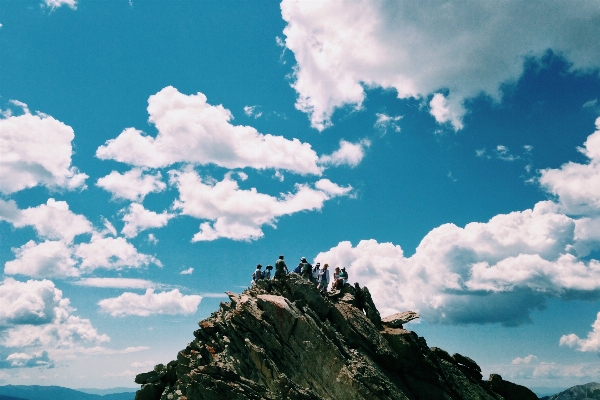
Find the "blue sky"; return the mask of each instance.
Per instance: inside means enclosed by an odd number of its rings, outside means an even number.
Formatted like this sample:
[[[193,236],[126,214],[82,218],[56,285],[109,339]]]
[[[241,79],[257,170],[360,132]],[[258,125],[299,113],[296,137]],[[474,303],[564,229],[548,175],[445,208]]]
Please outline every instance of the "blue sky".
[[[173,358],[190,341],[197,322],[215,310],[227,291],[241,292],[248,284],[255,265],[272,263],[282,253],[292,266],[301,257],[347,267],[352,280],[369,287],[382,314],[412,309],[423,315],[411,328],[433,345],[475,358],[485,371],[531,387],[565,387],[598,379],[600,342],[600,110],[600,7],[597,2],[528,3],[298,2],[173,2],[38,0],[0,3],[0,263],[2,270],[0,325],[0,382],[4,384],[56,384],[75,388],[133,386],[134,375]]]

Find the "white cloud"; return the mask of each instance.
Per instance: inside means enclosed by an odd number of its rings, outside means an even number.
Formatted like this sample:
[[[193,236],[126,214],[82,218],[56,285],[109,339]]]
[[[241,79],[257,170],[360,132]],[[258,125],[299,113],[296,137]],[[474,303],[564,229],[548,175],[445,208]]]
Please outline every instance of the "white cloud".
[[[120,211],[122,212],[126,212],[123,217],[125,224],[121,232],[126,237],[131,238],[137,236],[141,231],[152,228],[159,228],[167,225],[168,221],[176,216],[165,211],[159,214],[155,212],[145,209],[142,204],[137,203],[133,203],[126,209]]]
[[[191,267],[187,269],[180,272],[180,274],[185,275],[191,275],[193,273],[194,269],[194,268]]]
[[[317,164],[318,156],[308,143],[301,143],[298,139],[289,140],[283,137],[260,133],[250,126],[231,125],[232,113],[221,105],[215,106],[208,104],[206,96],[201,93],[188,96],[169,86],[149,98],[148,103],[149,121],[155,125],[158,131],[156,138],[143,135],[141,131],[130,128],[126,129],[115,139],[111,139],[97,149],[96,156],[101,159],[110,159],[140,167],[161,168],[180,162],[202,165],[213,164],[231,169],[249,167],[257,169],[273,168],[286,170],[301,174],[311,174],[320,175],[322,170]]]
[[[376,120],[374,127],[380,130],[382,134],[386,134],[388,129],[392,129],[396,132],[400,132],[401,128],[398,123],[403,117],[401,116],[390,116],[384,113],[376,113],[377,120]]]
[[[500,84],[515,81],[522,75],[525,58],[540,56],[550,49],[572,62],[572,69],[593,69],[600,66],[600,27],[596,22],[600,12],[600,4],[593,2],[580,3],[574,8],[570,2],[541,3],[521,1],[507,2],[466,2],[450,3],[394,2],[379,0],[361,1],[309,2],[286,0],[281,2],[282,16],[287,25],[283,32],[286,37],[285,44],[294,54],[297,63],[293,85],[298,94],[296,107],[310,115],[312,126],[320,130],[330,125],[334,110],[345,105],[361,108],[365,95],[364,88],[380,87],[396,89],[398,97],[427,99],[434,94],[438,95],[430,110],[439,122],[448,121],[457,129],[461,127],[464,113],[464,99],[484,93],[500,101]],[[440,90],[449,94],[441,98]]]
[[[63,298],[61,293],[50,280],[20,282],[7,277],[0,286],[0,303],[4,305],[0,310],[0,345],[7,347],[35,347],[47,349],[71,349],[81,347],[87,344],[95,344],[110,341],[108,336],[98,334],[95,328],[91,325],[90,321],[71,314],[74,310],[70,305],[69,299]]]
[[[581,340],[577,335],[572,333],[567,335],[563,335],[560,339],[559,344],[562,346],[574,347],[578,350],[582,352],[600,352],[600,313],[598,313],[597,317],[592,326],[592,331],[588,333],[587,338]]]
[[[0,220],[4,220],[10,223],[17,228],[28,226],[33,226],[37,232],[39,236],[49,239],[60,239],[70,243],[75,236],[85,233],[91,233],[93,230],[91,223],[82,215],[76,214],[69,210],[69,205],[64,201],[56,201],[52,198],[48,198],[47,203],[38,206],[20,210],[13,200],[4,201],[0,199]]]
[[[68,189],[85,188],[85,180],[88,176],[82,173],[78,173],[77,169],[70,164],[73,151],[71,144],[74,137],[74,133],[72,128],[53,118],[41,113],[33,116],[25,106],[24,110],[25,114],[18,116],[9,115],[4,118],[0,118],[0,164],[0,192],[8,194],[40,185],[46,186],[50,189]]]
[[[161,192],[166,189],[166,185],[163,181],[159,171],[154,175],[150,175],[140,168],[135,168],[122,174],[114,170],[107,176],[98,179],[96,185],[111,193],[114,199],[119,198],[134,201],[142,201],[147,194]]]
[[[68,6],[72,9],[76,9],[77,1],[78,0],[44,0],[45,5],[50,8],[53,9],[60,7],[63,5],[67,5]]]
[[[77,281],[73,282],[73,284],[83,286],[105,288],[118,288],[122,289],[126,288],[137,289],[144,289],[156,286],[153,282],[146,280],[142,279],[120,278],[84,278]]]
[[[40,243],[36,243],[31,240],[19,248],[12,249],[16,256],[15,260],[6,262],[4,272],[7,275],[15,275],[19,274],[39,278],[55,277],[60,278],[79,276],[80,272],[76,267],[76,261],[72,254],[72,248],[62,241],[45,241]]]
[[[364,139],[357,143],[351,143],[342,139],[340,142],[340,148],[330,155],[324,155],[319,158],[319,163],[323,165],[332,165],[334,166],[347,165],[353,168],[359,164],[364,156],[364,149],[370,146],[371,142],[367,139]]]
[[[148,233],[147,241],[152,244],[156,245],[158,242],[159,241],[154,234],[150,233],[149,235]]]
[[[181,314],[186,315],[193,314],[197,309],[202,297],[197,295],[183,295],[176,289],[169,292],[154,293],[153,289],[149,288],[144,295],[140,295],[130,292],[126,292],[115,298],[110,298],[102,300],[98,303],[102,311],[108,313],[113,317],[130,315],[143,316],[147,316],[157,314]]]
[[[557,196],[561,205],[563,212],[574,215],[596,215],[600,214],[600,169],[600,117],[596,119],[596,131],[591,135],[587,139],[580,151],[589,158],[589,162],[585,164],[570,162],[563,165],[557,169],[546,169],[541,171],[541,175],[539,181],[542,186],[551,193]]]
[[[515,365],[522,364],[529,364],[533,361],[537,360],[537,358],[535,355],[531,355],[531,354],[527,356],[522,358],[518,357],[512,360],[511,364]]]
[[[435,228],[424,237],[413,256],[405,257],[400,246],[364,239],[354,248],[350,242],[342,242],[328,251],[318,254],[315,261],[348,268],[351,279],[369,287],[376,303],[383,314],[409,310],[419,311],[429,322],[454,323],[479,323],[498,322],[508,325],[515,325],[528,321],[530,311],[543,306],[548,297],[559,297],[574,293],[594,293],[600,289],[600,264],[597,260],[581,261],[571,254],[575,241],[575,220],[556,212],[558,207],[550,202],[540,202],[533,209],[496,216],[486,223],[471,223],[462,228],[449,223]]]
[[[429,104],[430,108],[430,113],[439,124],[450,123],[456,132],[457,131],[463,128],[462,118],[466,112],[465,107],[461,104],[461,100],[454,97],[451,100],[442,94],[437,92],[432,98]]]
[[[295,193],[282,194],[279,198],[257,192],[254,188],[247,190],[240,189],[237,182],[231,178],[231,174],[227,174],[221,182],[214,182],[208,179],[204,180],[193,171],[182,172],[170,171],[172,184],[178,188],[180,194],[179,199],[174,202],[173,209],[180,210],[181,214],[211,221],[201,223],[199,232],[193,237],[192,241],[214,240],[221,237],[237,240],[253,240],[263,236],[262,226],[266,224],[273,226],[279,217],[296,213],[301,211],[318,210],[322,208],[325,201],[337,195],[345,194],[352,188],[343,188],[326,180],[318,181],[315,185],[318,189],[313,189],[309,185],[297,184]]]
[[[95,269],[100,268],[111,269],[138,268],[152,264],[162,266],[159,260],[152,256],[145,254],[139,253],[135,247],[123,238],[101,237],[96,236],[88,243],[82,243],[76,246],[75,251],[75,255],[81,259],[79,267],[83,272],[90,272]]]
[[[0,361],[0,368],[52,368],[55,366],[54,362],[49,357],[47,351],[44,351],[39,355],[23,353],[13,353],[8,355],[5,361]]]
[[[256,119],[262,116],[263,113],[256,110],[260,107],[255,105],[256,106],[245,106],[243,109],[245,114],[249,117],[253,117]]]

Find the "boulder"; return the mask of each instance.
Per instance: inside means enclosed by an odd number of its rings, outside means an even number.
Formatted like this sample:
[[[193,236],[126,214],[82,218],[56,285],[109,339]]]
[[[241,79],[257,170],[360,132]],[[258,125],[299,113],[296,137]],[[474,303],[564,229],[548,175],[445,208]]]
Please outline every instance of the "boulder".
[[[415,312],[411,311],[406,311],[400,313],[394,314],[384,318],[381,321],[383,325],[393,328],[402,328],[403,324],[413,320],[419,318],[419,314]]]

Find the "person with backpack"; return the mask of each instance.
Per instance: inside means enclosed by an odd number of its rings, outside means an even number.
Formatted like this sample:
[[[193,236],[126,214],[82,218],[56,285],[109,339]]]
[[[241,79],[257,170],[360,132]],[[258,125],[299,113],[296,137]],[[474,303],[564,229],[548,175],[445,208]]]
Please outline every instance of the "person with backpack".
[[[258,281],[263,278],[262,271],[261,272],[262,266],[261,264],[258,264],[256,268],[256,269],[252,275],[252,279],[251,284],[253,285]]]
[[[328,267],[328,266],[327,262],[323,267],[319,274],[319,280],[318,289],[322,292],[326,292],[329,284],[330,278]]]
[[[262,274],[262,279],[269,280],[271,279],[271,271],[273,268],[273,266],[271,265],[267,265],[266,269]]]
[[[318,261],[314,267],[313,266],[312,273],[312,282],[318,285],[318,275],[320,268],[320,264]]]
[[[308,264],[306,257],[302,257],[301,262],[302,267],[301,270],[301,277],[306,280],[310,281],[312,276],[312,266],[309,262]]]
[[[342,267],[340,273],[340,278],[343,279],[343,285],[347,284],[348,280],[348,274],[345,267]]]
[[[275,268],[276,270],[274,278],[275,278],[279,279],[284,277],[287,273],[288,272],[286,264],[284,260],[284,256],[282,255],[281,254],[275,264]]]

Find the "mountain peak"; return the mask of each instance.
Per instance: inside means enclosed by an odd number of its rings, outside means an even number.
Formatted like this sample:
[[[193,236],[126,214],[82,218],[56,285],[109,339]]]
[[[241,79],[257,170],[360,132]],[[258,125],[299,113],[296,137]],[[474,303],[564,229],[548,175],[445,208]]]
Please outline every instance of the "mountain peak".
[[[152,371],[137,376],[135,382],[143,385],[135,400],[255,399],[538,399],[529,389],[504,380],[498,375],[492,375],[488,381],[482,380],[481,370],[475,361],[459,354],[452,355],[441,349],[427,346],[425,339],[403,328],[402,324],[419,316],[413,312],[406,312],[382,319],[366,287],[346,285],[339,291],[321,294],[315,285],[291,273],[281,279],[263,280],[239,294],[227,292],[231,301],[223,303],[209,318],[199,322],[200,329],[194,332],[195,339],[177,355],[177,360],[164,365],[160,364]]]

